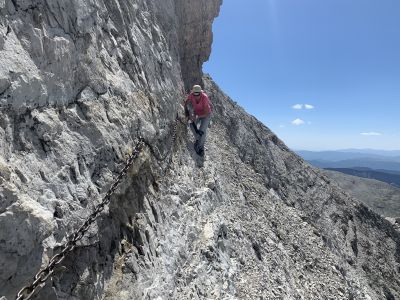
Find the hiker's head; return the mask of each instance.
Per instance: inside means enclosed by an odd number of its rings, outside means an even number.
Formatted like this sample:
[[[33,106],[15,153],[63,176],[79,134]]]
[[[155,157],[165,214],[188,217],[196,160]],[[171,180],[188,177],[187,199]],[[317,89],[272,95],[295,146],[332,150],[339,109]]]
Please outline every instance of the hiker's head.
[[[201,94],[202,90],[200,85],[194,85],[192,89],[192,93],[196,96],[199,96]]]

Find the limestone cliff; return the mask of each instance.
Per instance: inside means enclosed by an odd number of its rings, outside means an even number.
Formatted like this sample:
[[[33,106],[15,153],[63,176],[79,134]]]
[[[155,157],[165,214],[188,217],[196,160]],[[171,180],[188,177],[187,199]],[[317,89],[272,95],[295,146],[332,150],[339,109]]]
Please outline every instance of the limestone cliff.
[[[185,125],[178,123],[176,140],[172,145],[171,136],[175,118],[182,110],[183,91],[202,78],[201,66],[210,54],[212,38],[211,26],[221,4],[220,0],[90,0],[86,1],[36,0],[0,0],[0,294],[11,299],[58,250],[67,235],[79,228],[110,186],[139,135],[143,136],[147,145],[112,198],[110,205],[39,293],[37,299],[393,299],[400,297],[400,234],[389,223],[346,194],[288,149],[273,133],[224,95],[207,75],[203,77],[203,85],[214,105],[214,114],[203,168],[199,168],[199,160],[192,150],[191,137]]]

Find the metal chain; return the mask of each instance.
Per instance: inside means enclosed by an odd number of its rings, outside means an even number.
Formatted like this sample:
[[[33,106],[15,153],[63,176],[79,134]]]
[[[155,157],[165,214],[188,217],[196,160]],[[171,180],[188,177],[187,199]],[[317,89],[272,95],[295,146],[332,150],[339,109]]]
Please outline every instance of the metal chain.
[[[179,121],[180,121],[179,117],[177,114],[175,121],[173,125],[171,143],[170,152],[173,153],[174,151],[174,147],[176,143],[177,138],[178,122]],[[172,161],[172,156],[171,154],[168,163],[168,165],[167,170],[170,166]]]
[[[98,204],[92,213],[80,227],[77,231],[67,237],[67,242],[61,245],[62,251],[52,257],[46,267],[42,268],[35,276],[32,284],[24,287],[17,294],[16,300],[29,300],[38,291],[43,288],[48,278],[53,274],[55,267],[59,265],[64,259],[68,253],[72,251],[76,247],[76,243],[83,238],[84,234],[86,233],[93,222],[97,219],[99,215],[110,202],[111,200],[111,196],[119,185],[133,163],[133,162],[140,154],[145,144],[143,138],[139,137],[137,144],[127,159],[123,168],[103,198],[100,204]]]
[[[22,288],[17,295],[16,300],[27,300],[31,299],[33,295],[44,287],[48,278],[54,273],[54,269],[64,260],[67,254],[75,249],[77,242],[81,240],[93,222],[97,219],[99,215],[110,202],[111,201],[111,197],[133,163],[134,159],[138,157],[145,145],[147,145],[154,156],[159,160],[165,160],[169,154],[173,152],[175,142],[176,144],[178,121],[182,124],[187,124],[177,115],[173,125],[171,142],[172,144],[169,150],[164,157],[155,154],[153,147],[141,137],[138,138],[138,143],[128,158],[123,169],[120,172],[118,176],[103,198],[100,204],[98,204],[93,212],[86,220],[77,231],[67,237],[67,242],[61,245],[62,249],[60,253],[54,255],[50,260],[46,267],[42,268],[34,277],[33,283]],[[172,160],[172,154],[168,163],[168,169]]]
[[[161,152],[157,146],[153,146],[150,142],[146,141],[143,142],[149,147],[149,148],[153,156],[159,161],[165,161],[168,157],[173,151],[174,145],[176,141],[177,137],[177,130],[178,122],[185,124],[179,117],[178,115],[177,115],[172,126],[172,128],[171,133],[172,131],[171,146],[168,150],[164,155],[161,155]]]

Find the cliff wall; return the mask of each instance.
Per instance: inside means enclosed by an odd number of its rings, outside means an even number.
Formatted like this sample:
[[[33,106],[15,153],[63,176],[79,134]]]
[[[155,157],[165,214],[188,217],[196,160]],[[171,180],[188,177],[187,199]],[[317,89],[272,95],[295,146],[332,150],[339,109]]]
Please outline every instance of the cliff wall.
[[[221,1],[143,1],[93,0],[81,1],[1,0],[0,5],[0,176],[1,183],[0,222],[0,291],[5,295],[13,295],[53,253],[51,249],[60,243],[66,234],[79,227],[82,221],[99,201],[100,194],[109,186],[140,133],[149,143],[169,136],[170,126],[181,106],[183,89],[201,77],[201,65],[210,53],[212,20],[218,13]],[[85,244],[96,245],[98,238]],[[101,266],[98,273],[103,273]]]

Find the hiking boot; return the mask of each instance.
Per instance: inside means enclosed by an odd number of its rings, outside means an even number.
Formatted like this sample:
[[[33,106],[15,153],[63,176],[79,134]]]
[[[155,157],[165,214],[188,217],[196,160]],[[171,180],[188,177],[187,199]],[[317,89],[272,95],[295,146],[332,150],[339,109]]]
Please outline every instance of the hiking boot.
[[[199,156],[204,157],[204,149],[199,149],[199,151],[197,153]]]

